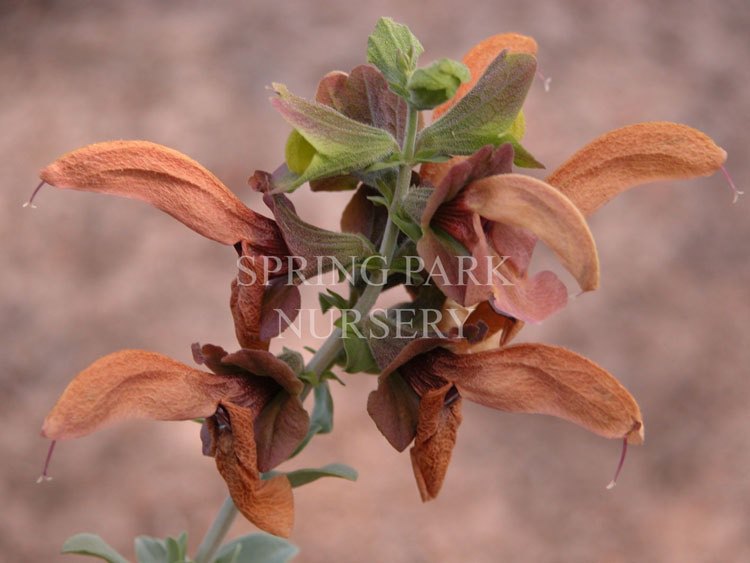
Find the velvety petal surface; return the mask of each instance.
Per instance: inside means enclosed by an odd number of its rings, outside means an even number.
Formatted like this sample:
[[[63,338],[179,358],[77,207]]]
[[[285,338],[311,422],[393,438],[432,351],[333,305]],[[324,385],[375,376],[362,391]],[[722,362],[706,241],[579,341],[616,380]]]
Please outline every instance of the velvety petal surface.
[[[227,392],[228,384],[224,377],[200,371],[160,354],[138,350],[124,350],[100,358],[73,379],[44,421],[42,433],[46,438],[61,439],[81,437],[116,422],[132,419],[183,420],[211,416],[215,411],[220,400]]]
[[[445,477],[456,441],[458,428],[462,420],[460,398],[446,405],[445,400],[452,387],[451,383],[440,388],[427,391],[420,399],[419,416],[414,445],[410,451],[414,475],[423,501],[432,500],[438,495]]]
[[[229,426],[219,425],[213,418],[208,430],[213,434],[215,459],[218,470],[226,482],[231,496],[239,511],[251,522],[263,530],[278,536],[289,537],[294,521],[294,503],[291,484],[283,474],[267,480],[261,480],[258,468],[252,411],[230,403],[222,403],[222,407],[227,411]]]
[[[444,351],[435,351],[424,359],[430,364],[425,369],[454,383],[464,398],[501,411],[546,414],[556,416],[575,423],[597,434],[610,438],[627,438],[630,444],[640,444],[643,440],[643,423],[638,405],[628,391],[611,375],[593,362],[564,348],[537,344],[520,344],[489,352],[459,355]]]
[[[264,247],[277,247],[280,236],[272,220],[250,210],[217,178],[197,162],[175,150],[148,141],[113,141],[89,145],[66,154],[43,169],[39,175],[44,182],[56,187],[111,194],[144,201],[169,214],[203,236],[224,244],[234,244],[241,240],[250,241]]]
[[[578,282],[582,290],[589,291],[598,287],[599,275],[599,264],[594,241],[584,217],[572,202],[553,187],[532,177],[518,174],[503,174],[475,181],[463,194],[465,205],[483,217],[503,224],[526,229],[538,237],[549,246]]]
[[[560,190],[586,215],[592,213],[619,193],[642,184],[655,181],[680,179],[711,175],[719,169],[726,159],[726,152],[704,133],[685,125],[668,122],[647,122],[628,126],[607,133],[593,141],[577,152],[547,178],[547,182]]]

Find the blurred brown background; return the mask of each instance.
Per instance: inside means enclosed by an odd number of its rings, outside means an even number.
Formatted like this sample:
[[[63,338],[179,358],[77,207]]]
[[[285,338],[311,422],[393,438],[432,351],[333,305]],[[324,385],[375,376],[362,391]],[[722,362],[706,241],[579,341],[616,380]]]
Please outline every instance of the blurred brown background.
[[[20,207],[36,184],[37,170],[67,150],[100,140],[141,137],[168,145],[197,158],[256,208],[262,207],[246,187],[246,177],[256,168],[271,169],[279,163],[288,129],[267,102],[267,84],[279,80],[301,95],[311,96],[318,78],[332,68],[347,70],[364,61],[366,40],[378,16],[389,15],[410,25],[427,49],[423,62],[442,56],[460,57],[474,42],[494,33],[513,30],[537,37],[541,70],[554,79],[549,94],[536,82],[529,97],[527,147],[550,168],[600,133],[632,122],[659,119],[685,122],[710,133],[729,153],[728,167],[740,187],[750,188],[747,129],[750,122],[750,6],[747,1],[528,2],[487,0],[413,2],[385,1],[186,2],[4,1],[0,4],[0,226],[3,254],[0,332],[6,351],[1,380],[0,560],[9,561],[75,561],[56,555],[64,539],[79,531],[97,532],[130,557],[134,534],[168,535],[187,530],[195,547],[226,494],[212,460],[201,456],[197,424],[133,423],[57,446],[50,484],[35,485],[48,445],[37,436],[43,416],[74,374],[99,356],[121,348],[149,348],[189,362],[191,341],[235,346],[227,301],[235,251],[202,239],[166,216],[140,203],[45,188],[33,212]],[[734,206],[721,176],[707,179],[650,186],[615,200],[591,220],[602,258],[603,289],[574,301],[565,312],[523,333],[523,339],[567,345],[613,371],[640,401],[647,427],[647,445],[632,450],[616,490],[605,491],[621,446],[551,418],[503,414],[469,405],[441,498],[424,506],[419,500],[407,455],[394,453],[365,414],[364,404],[375,379],[349,376],[346,388],[336,388],[336,433],[319,439],[294,465],[346,462],[360,470],[359,483],[325,480],[298,490],[294,538],[305,562],[350,561],[437,562],[466,561],[750,561],[750,342],[749,198]],[[294,197],[306,218],[334,228],[345,197],[299,191]],[[233,536],[253,530],[245,521],[235,524]]]

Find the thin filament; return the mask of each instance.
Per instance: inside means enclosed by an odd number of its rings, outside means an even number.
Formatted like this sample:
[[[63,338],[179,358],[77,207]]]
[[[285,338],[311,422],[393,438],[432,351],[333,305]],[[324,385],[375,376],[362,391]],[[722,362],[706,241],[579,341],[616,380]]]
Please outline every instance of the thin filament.
[[[28,201],[21,206],[25,208],[27,207],[36,208],[36,207],[33,203],[33,201],[39,191],[45,183],[45,181],[41,181],[37,187],[34,190],[31,196]]]
[[[733,198],[733,204],[738,202],[739,196],[744,195],[744,192],[739,190],[734,183],[730,175],[724,166],[725,165],[721,165],[721,170],[724,176],[733,192],[734,197]]]
[[[38,479],[37,478],[37,483],[41,483],[45,481],[49,481],[52,479],[50,475],[49,477],[48,471],[54,449],[56,444],[56,440],[53,440],[50,445],[46,458],[43,469],[42,473]]]
[[[551,77],[545,77],[540,70],[537,70],[536,73],[537,77],[541,80],[542,80],[545,93],[548,93],[550,90]]]
[[[626,436],[623,440],[623,445],[619,462],[617,466],[616,471],[613,478],[607,486],[607,490],[614,488],[617,480],[623,467],[626,456],[628,443]]]

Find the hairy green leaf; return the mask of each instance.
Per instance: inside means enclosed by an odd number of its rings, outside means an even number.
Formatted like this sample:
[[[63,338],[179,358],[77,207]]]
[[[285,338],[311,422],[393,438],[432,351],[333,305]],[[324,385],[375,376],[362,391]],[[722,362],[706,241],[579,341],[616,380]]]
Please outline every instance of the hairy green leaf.
[[[432,109],[452,98],[461,84],[470,80],[471,76],[469,69],[463,64],[451,59],[443,58],[424,68],[417,69],[410,77],[407,86],[409,93],[409,101],[412,106],[420,110]]]
[[[358,477],[357,471],[348,465],[337,463],[332,463],[320,468],[308,468],[296,470],[285,474],[293,487],[298,487],[309,483],[324,477],[336,477],[352,481],[356,481]]]
[[[91,533],[81,533],[70,537],[65,542],[61,550],[61,554],[76,554],[94,557],[113,563],[130,563],[99,536]]]
[[[305,100],[290,93],[283,84],[273,84],[277,97],[272,99],[272,103],[285,119],[312,148],[312,155],[307,163],[307,158],[310,154],[310,148],[302,149],[302,140],[292,140],[294,156],[290,167],[290,173],[278,178],[276,188],[281,191],[293,190],[308,181],[364,169],[374,163],[382,160],[399,151],[399,146],[395,138],[385,130],[358,122],[325,105]],[[294,170],[293,166],[298,169],[307,164],[301,173]]]
[[[284,563],[290,560],[299,553],[299,548],[286,540],[266,533],[257,533],[243,536],[224,545],[218,553],[214,563]]]
[[[407,84],[410,76],[416,68],[418,59],[424,50],[422,45],[405,25],[396,23],[390,18],[385,17],[379,19],[372,34],[368,37],[367,61],[377,67],[385,77],[393,91],[403,97],[408,98]]]
[[[536,59],[531,55],[520,53],[509,54],[503,51],[489,66],[474,88],[470,91],[446,113],[431,125],[420,132],[417,143],[417,153],[428,155],[435,154],[465,155],[472,154],[484,146],[490,144],[495,146],[508,141],[507,137],[522,106],[536,70]]]

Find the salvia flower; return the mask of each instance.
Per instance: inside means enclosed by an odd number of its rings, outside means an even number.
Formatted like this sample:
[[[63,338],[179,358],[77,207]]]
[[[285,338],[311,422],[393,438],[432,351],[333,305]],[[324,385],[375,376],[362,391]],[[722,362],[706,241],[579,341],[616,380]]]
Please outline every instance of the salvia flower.
[[[270,470],[288,457],[307,432],[308,416],[299,399],[302,383],[287,364],[266,351],[244,349],[231,355],[216,346],[195,347],[196,358],[214,373],[201,371],[159,354],[138,350],[122,350],[99,359],[73,379],[44,421],[42,436],[55,440],[81,437],[114,423],[134,419],[177,421],[206,418],[203,432],[205,453],[214,457],[218,468],[238,509],[257,526],[276,535],[289,536],[293,522],[293,502],[291,486],[286,476],[278,475],[266,481],[261,479],[260,472]]]

